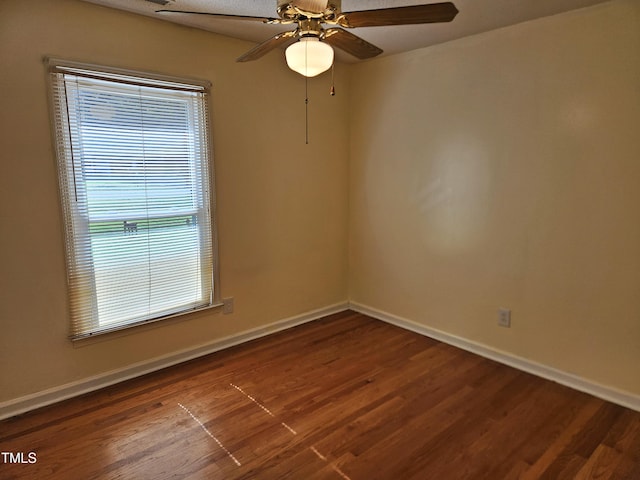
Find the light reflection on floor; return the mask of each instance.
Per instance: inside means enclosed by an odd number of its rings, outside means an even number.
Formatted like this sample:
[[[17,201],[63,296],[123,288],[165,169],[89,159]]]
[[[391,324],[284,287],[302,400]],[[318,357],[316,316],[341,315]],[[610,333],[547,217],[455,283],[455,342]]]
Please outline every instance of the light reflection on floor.
[[[265,413],[275,420],[279,421],[280,425],[293,435],[297,435],[296,431],[284,422],[279,420],[275,414],[264,405],[258,401],[251,395],[247,393],[240,387],[230,382],[231,387],[248,399]],[[207,428],[200,419],[195,416],[190,410],[181,403],[177,405],[184,410],[206,433],[209,437],[213,439],[217,444],[239,468],[242,464]],[[338,466],[334,464],[312,444],[308,449],[315,454],[317,458],[328,464],[336,473],[346,480],[351,480]]]

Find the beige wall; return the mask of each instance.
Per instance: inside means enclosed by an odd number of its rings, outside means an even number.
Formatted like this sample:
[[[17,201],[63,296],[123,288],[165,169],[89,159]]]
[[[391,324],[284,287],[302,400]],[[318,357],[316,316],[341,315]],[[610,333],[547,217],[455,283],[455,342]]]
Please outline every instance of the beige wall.
[[[337,88],[343,97],[328,97],[329,77],[310,80],[310,145],[304,145],[304,80],[286,67],[282,52],[274,52],[257,62],[238,64],[233,60],[253,44],[73,0],[1,0],[0,5],[0,147],[0,328],[0,402],[114,370],[347,300],[347,213],[348,143],[344,97],[347,93],[346,72],[337,69]],[[235,298],[235,314],[227,315],[212,311],[189,316],[180,321],[77,348],[67,340],[68,318],[61,221],[54,159],[50,136],[44,54],[67,59],[211,80],[213,138],[218,190],[222,296]]]
[[[521,357],[583,377],[590,381],[640,395],[640,2],[621,0],[523,24],[430,48],[359,64],[352,71],[351,95],[350,250],[350,294],[352,301]],[[512,308],[512,329],[497,327],[497,308]]]
[[[327,76],[311,80],[311,145],[303,145],[303,79],[287,69],[279,51],[247,65],[234,62],[251,44],[73,0],[4,0],[0,2],[0,148],[0,402],[131,365],[350,299],[361,304],[631,393],[640,394],[640,135],[640,7],[634,0],[621,0],[425,49],[336,69],[338,97],[329,98]],[[47,106],[43,55],[212,80],[212,120],[218,192],[222,295],[235,297],[236,314],[226,316],[214,311],[77,348],[66,339],[68,325],[61,220]],[[497,307],[513,309],[513,328],[496,327]]]

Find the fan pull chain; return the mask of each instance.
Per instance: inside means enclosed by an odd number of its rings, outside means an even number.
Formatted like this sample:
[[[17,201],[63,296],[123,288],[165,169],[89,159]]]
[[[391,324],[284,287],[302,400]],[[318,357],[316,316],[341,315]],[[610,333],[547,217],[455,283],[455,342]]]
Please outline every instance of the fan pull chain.
[[[308,77],[307,73],[308,63],[308,45],[309,44],[305,43],[305,144],[309,144],[309,136],[308,115]]]
[[[308,77],[305,76],[305,144],[309,144],[309,136],[308,115],[308,101],[309,103],[308,94]]]
[[[334,69],[335,61],[331,66],[331,83],[330,94],[331,96],[335,96],[335,92],[334,73]]]

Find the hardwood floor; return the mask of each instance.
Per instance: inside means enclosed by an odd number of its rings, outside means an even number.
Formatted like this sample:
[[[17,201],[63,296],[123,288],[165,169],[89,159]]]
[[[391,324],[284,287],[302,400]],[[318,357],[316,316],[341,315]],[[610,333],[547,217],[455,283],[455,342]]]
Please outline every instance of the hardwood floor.
[[[353,312],[342,313],[5,421],[0,423],[0,451],[24,454],[21,464],[10,464],[0,458],[0,479],[330,479],[370,480],[449,479],[640,479],[640,414]]]

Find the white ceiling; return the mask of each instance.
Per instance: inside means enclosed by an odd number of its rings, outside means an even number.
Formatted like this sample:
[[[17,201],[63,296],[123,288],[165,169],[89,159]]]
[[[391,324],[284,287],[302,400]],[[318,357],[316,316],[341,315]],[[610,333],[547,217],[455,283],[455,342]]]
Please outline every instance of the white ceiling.
[[[384,50],[385,55],[416,49],[526,21],[604,2],[609,0],[452,0],[460,12],[451,23],[381,27],[364,27],[348,30]],[[221,19],[200,15],[170,14],[159,14],[154,12],[160,8],[241,15],[276,17],[277,0],[169,0],[165,7],[147,0],[83,0],[89,2],[203,29],[236,38],[259,43],[282,31],[294,29],[291,25],[268,25],[256,22]],[[342,0],[342,12],[385,8],[436,2],[425,0]],[[343,52],[337,52],[337,59],[346,62],[357,62],[357,59]]]

